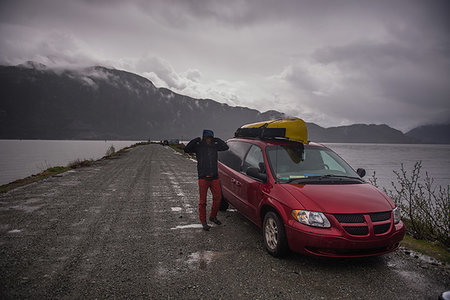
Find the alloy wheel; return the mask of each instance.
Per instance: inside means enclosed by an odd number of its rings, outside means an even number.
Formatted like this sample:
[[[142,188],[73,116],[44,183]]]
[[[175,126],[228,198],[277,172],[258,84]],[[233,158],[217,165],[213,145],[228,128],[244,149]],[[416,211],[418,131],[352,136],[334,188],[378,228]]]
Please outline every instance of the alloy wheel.
[[[265,225],[265,239],[268,247],[272,250],[276,250],[278,242],[278,228],[276,223],[274,219],[272,218],[268,218]]]

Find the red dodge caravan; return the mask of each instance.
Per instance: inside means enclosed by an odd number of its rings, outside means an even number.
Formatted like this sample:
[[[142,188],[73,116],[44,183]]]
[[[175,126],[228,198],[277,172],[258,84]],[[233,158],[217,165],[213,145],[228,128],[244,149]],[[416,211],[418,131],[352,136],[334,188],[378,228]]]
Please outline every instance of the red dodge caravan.
[[[398,209],[391,199],[382,192],[362,179],[366,171],[360,169],[356,172],[341,158],[335,152],[320,144],[312,143],[304,144],[287,140],[251,138],[234,138],[227,141],[230,150],[219,153],[219,174],[222,186],[223,198],[220,209],[225,210],[230,204],[251,221],[262,229],[265,246],[268,252],[275,256],[282,256],[289,249],[296,252],[317,256],[336,257],[358,257],[380,255],[396,250],[404,235],[404,225],[401,221]]]

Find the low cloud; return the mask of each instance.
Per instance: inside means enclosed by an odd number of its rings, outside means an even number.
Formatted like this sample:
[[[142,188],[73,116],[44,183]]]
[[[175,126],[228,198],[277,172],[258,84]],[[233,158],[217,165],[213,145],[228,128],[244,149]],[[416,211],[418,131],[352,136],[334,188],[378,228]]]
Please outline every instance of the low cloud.
[[[201,72],[197,69],[190,69],[183,73],[182,75],[193,82],[198,82],[200,81],[202,76]]]
[[[138,73],[152,81],[158,87],[165,87],[171,89],[176,92],[195,98],[206,99],[211,99],[229,104],[234,106],[240,104],[241,100],[239,96],[239,92],[246,84],[241,81],[229,81],[221,79],[214,79],[206,78],[199,69],[189,69],[178,73],[171,64],[166,60],[159,57],[147,54],[131,63],[131,68]]]
[[[335,92],[339,88],[341,77],[341,75],[338,69],[332,66],[328,66],[321,64],[314,63],[304,60],[289,66],[285,67],[281,74],[273,76],[272,78],[286,81],[292,84],[304,93],[319,96],[328,96]]]
[[[449,120],[450,106],[448,99],[450,92],[448,81],[450,77],[450,56],[432,55],[436,48],[421,46],[414,47],[399,43],[380,43],[368,41],[361,41],[341,46],[321,48],[313,53],[308,61],[304,60],[285,67],[284,72],[272,78],[288,84],[292,90],[291,94],[301,95],[303,105],[311,112],[316,111],[342,123],[347,121],[370,123],[385,123],[404,130],[425,123],[430,120],[437,122],[444,122]]]
[[[163,83],[166,87],[171,88],[178,90],[182,90],[186,88],[186,83],[184,78],[178,75],[170,64],[166,60],[150,55],[146,55],[137,60],[135,67],[136,71],[145,75],[153,79],[158,82]]]
[[[19,64],[29,60],[44,64],[50,67],[72,67],[89,66],[99,62],[90,51],[88,46],[83,42],[71,34],[67,32],[57,30],[46,33],[35,31],[29,28],[25,28],[17,26],[12,26],[8,32],[0,46],[0,52],[2,53],[0,57],[1,63],[9,65]]]

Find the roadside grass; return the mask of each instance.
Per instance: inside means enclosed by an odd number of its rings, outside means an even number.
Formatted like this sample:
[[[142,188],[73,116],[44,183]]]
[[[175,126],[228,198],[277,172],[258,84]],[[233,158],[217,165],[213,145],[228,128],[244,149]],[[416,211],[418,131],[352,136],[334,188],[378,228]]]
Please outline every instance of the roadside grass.
[[[445,246],[438,242],[432,242],[424,240],[419,240],[412,237],[406,234],[401,244],[402,246],[433,258],[437,260],[445,263],[450,264],[450,252]]]
[[[56,167],[51,167],[37,174],[32,175],[22,179],[19,179],[15,181],[8,184],[2,185],[0,187],[0,193],[5,193],[13,189],[33,183],[38,181],[67,171],[71,169],[70,167],[54,166]]]
[[[102,159],[106,159],[116,157],[121,155],[130,149],[131,149],[135,147],[143,145],[147,145],[151,144],[150,140],[149,142],[140,142],[123,148],[118,151],[115,151],[115,149],[113,145],[110,146],[107,151],[104,157],[102,157]]]
[[[74,169],[86,167],[93,165],[95,161],[93,160],[86,160],[76,159],[68,164],[67,166],[59,166],[51,167],[39,173],[31,175],[25,178],[16,180],[10,183],[6,184],[0,186],[0,194],[6,193],[11,190],[23,186],[45,179],[52,176],[55,176],[61,173]],[[129,149],[142,145],[150,144],[148,142],[140,142],[124,148],[116,152],[113,145],[107,150],[106,155],[98,160],[106,159],[120,155]]]
[[[72,169],[76,169],[78,168],[91,166],[94,162],[91,158],[91,160],[82,160],[78,159],[71,162],[67,165],[67,168]]]
[[[170,147],[176,151],[183,154],[187,154],[184,151],[184,149],[185,145],[181,143],[176,144],[174,143],[169,143],[169,147]]]

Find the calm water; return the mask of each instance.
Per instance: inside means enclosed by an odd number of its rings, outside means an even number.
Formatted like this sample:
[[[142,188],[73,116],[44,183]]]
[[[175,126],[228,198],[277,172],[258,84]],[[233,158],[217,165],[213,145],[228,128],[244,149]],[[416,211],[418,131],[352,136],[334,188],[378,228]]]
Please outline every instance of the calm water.
[[[82,160],[87,159],[98,159],[104,156],[109,147],[113,145],[116,151],[136,143],[136,141],[76,141],[32,140],[0,140],[0,185],[38,173],[50,167],[57,166],[65,166],[78,159]]]
[[[450,184],[450,145],[431,145],[375,144],[358,144],[326,143],[325,145],[335,151],[349,163],[355,169],[360,167],[366,169],[367,174],[365,178],[369,179],[375,170],[379,186],[391,187],[391,182],[396,178],[392,170],[400,170],[401,162],[409,172],[417,161],[422,161],[422,172],[424,177],[426,170],[436,183],[445,186]],[[0,184],[4,184],[39,172],[53,166],[64,166],[77,159],[97,159],[103,157],[111,144],[117,150],[136,143],[136,141],[80,141],[0,140]]]
[[[428,172],[429,176],[435,179],[435,183],[444,187],[450,184],[450,145],[412,144],[356,144],[334,143],[326,143],[325,145],[333,150],[348,162],[354,169],[363,168],[366,170],[366,180],[370,178],[375,170],[379,185],[391,189],[391,183],[396,177],[392,170],[400,171],[402,162],[409,175],[417,161],[422,161],[421,177],[425,177],[425,172]]]

